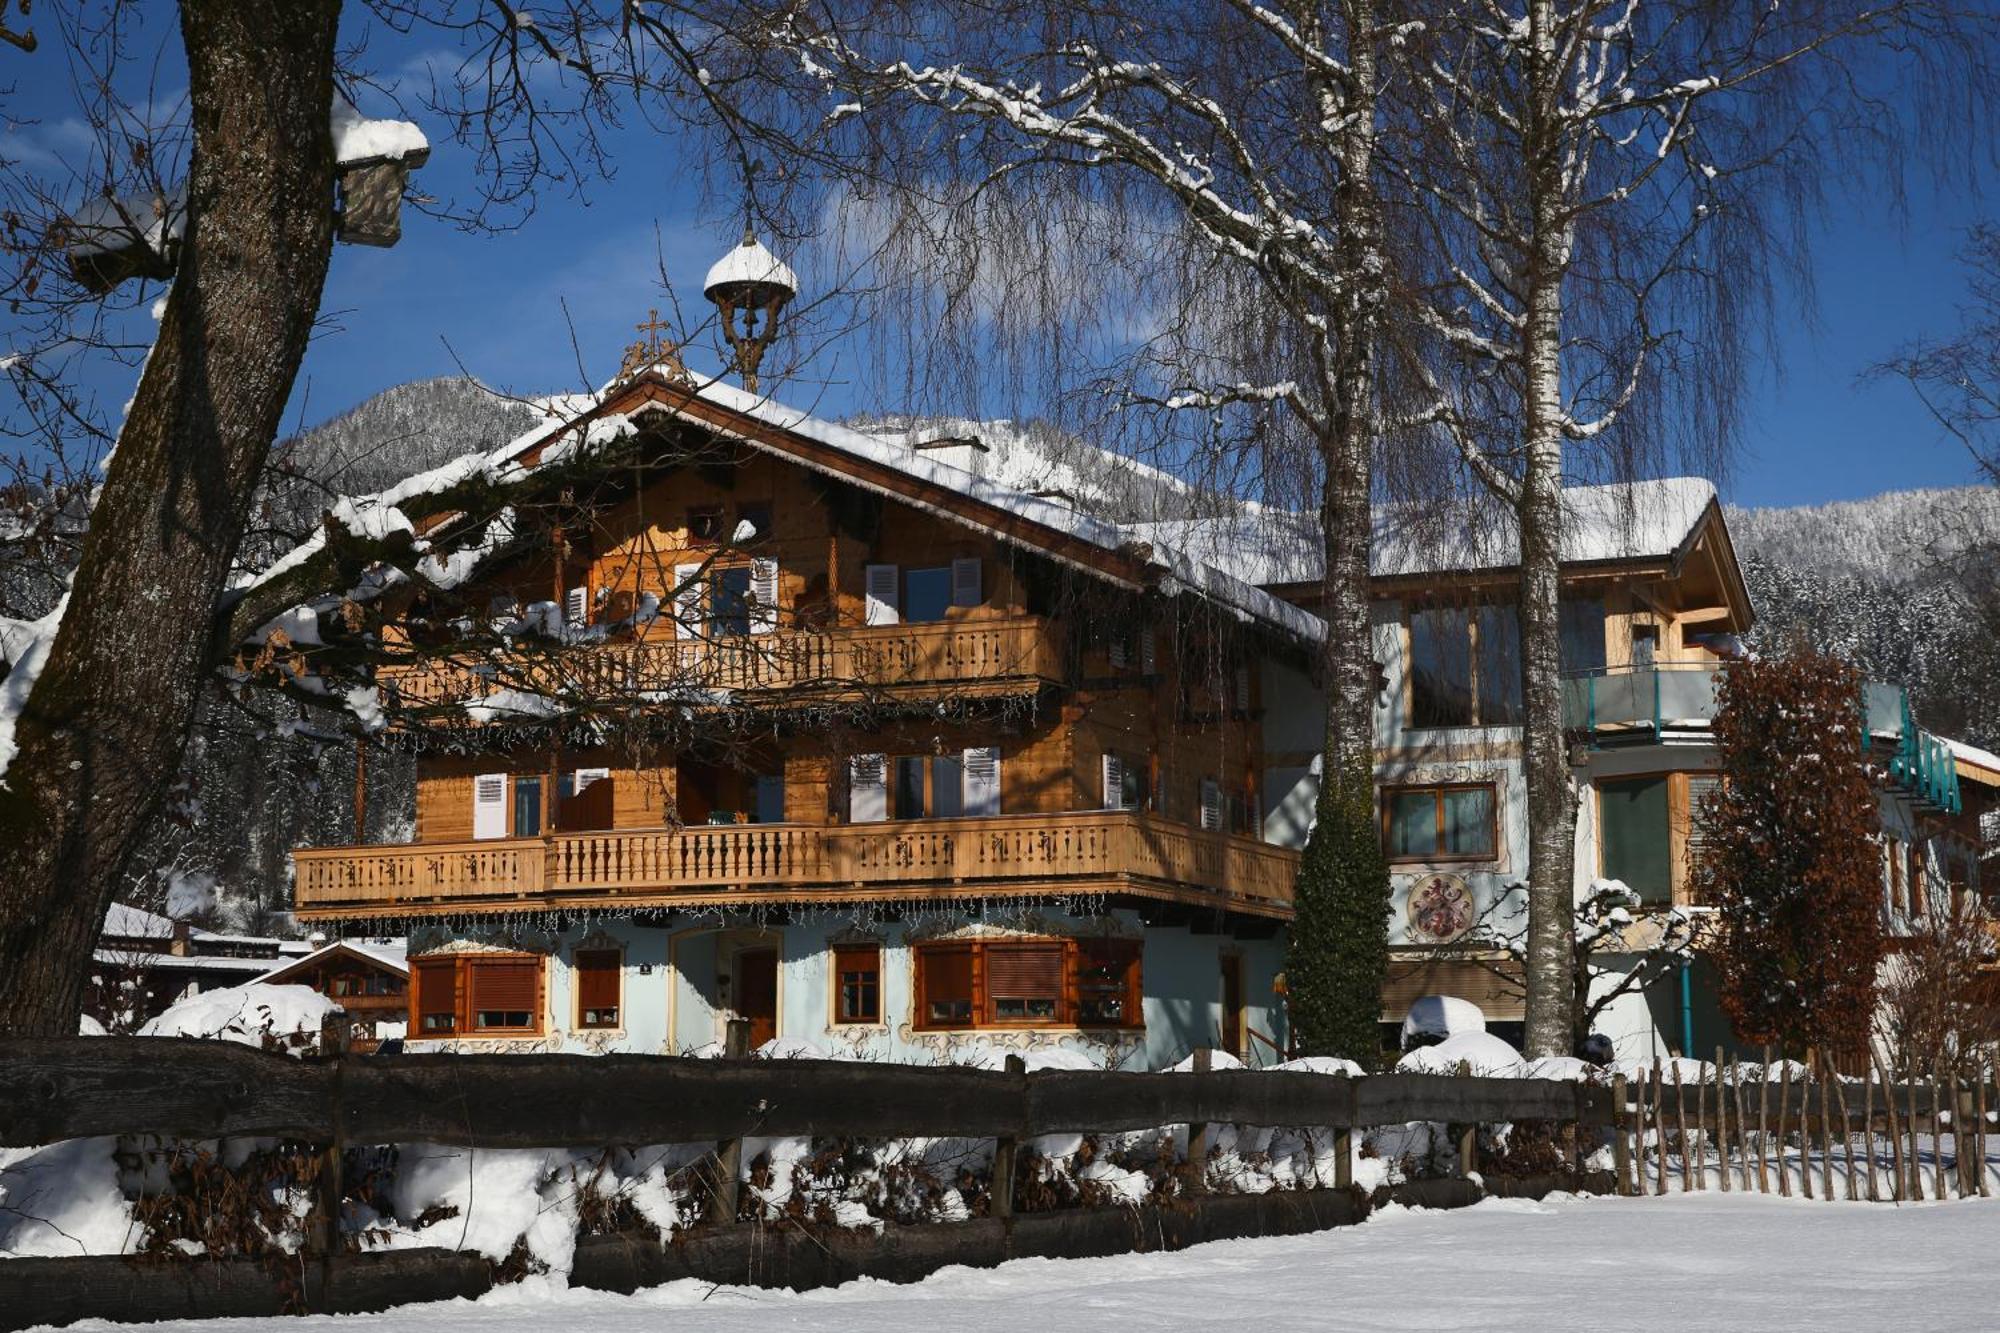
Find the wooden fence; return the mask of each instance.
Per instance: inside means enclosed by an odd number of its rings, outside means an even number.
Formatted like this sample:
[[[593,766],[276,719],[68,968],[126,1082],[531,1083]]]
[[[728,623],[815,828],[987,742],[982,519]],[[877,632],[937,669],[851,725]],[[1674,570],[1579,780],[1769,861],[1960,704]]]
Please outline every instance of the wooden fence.
[[[332,1221],[342,1206],[346,1147],[415,1141],[480,1148],[641,1146],[714,1142],[714,1222],[662,1244],[606,1235],[582,1240],[572,1282],[620,1290],[679,1277],[809,1287],[865,1275],[907,1281],[948,1263],[992,1263],[1029,1254],[1077,1256],[1309,1230],[1362,1220],[1373,1202],[1352,1184],[1355,1136],[1369,1128],[1427,1121],[1445,1127],[1450,1178],[1409,1181],[1392,1196],[1435,1207],[1562,1187],[1632,1195],[1738,1187],[1836,1197],[1835,1173],[1849,1198],[1913,1198],[1984,1193],[1986,1086],[1673,1079],[1672,1073],[1599,1083],[1390,1074],[1361,1078],[1244,1070],[1150,1073],[992,1070],[819,1060],[691,1059],[653,1056],[429,1055],[295,1059],[216,1042],[105,1038],[0,1040],[0,1148],[90,1136],[147,1134],[173,1140],[255,1136],[321,1145],[317,1206],[297,1278],[252,1261],[103,1258],[0,1261],[0,1330],[88,1317],[144,1318],[305,1308],[360,1310],[482,1289],[491,1279],[476,1256],[437,1254],[434,1263],[344,1251]],[[742,1141],[747,1137],[987,1139],[997,1144],[984,1216],[963,1222],[824,1235],[735,1220]],[[1189,1125],[1184,1196],[1144,1207],[1022,1212],[1013,1205],[1020,1145],[1039,1135],[1143,1130]],[[1254,1196],[1207,1192],[1210,1125],[1327,1129],[1338,1170],[1331,1187]],[[1523,1179],[1483,1156],[1482,1127],[1524,1121],[1553,1127],[1538,1176]],[[1608,1148],[1612,1171],[1587,1169]]]

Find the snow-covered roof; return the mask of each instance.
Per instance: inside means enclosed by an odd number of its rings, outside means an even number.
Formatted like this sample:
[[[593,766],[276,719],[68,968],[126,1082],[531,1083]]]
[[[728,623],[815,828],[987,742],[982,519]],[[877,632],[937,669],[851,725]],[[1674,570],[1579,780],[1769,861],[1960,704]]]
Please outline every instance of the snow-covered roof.
[[[273,959],[224,955],[178,954],[148,950],[143,951],[100,947],[93,951],[93,958],[98,964],[154,970],[233,973],[247,979],[256,979],[271,968]]]
[[[172,918],[124,903],[114,902],[106,911],[101,934],[121,938],[171,938],[177,925]]]
[[[1991,785],[2000,785],[2000,756],[1965,742],[1947,737],[1942,739],[1956,761],[1985,771],[1981,780]]]
[[[429,144],[421,130],[410,121],[364,117],[343,94],[336,90],[332,102],[330,125],[336,162],[343,167],[379,160],[406,160],[413,166],[422,164],[428,157]]]
[[[338,951],[345,951],[360,955],[404,976],[408,976],[407,940],[344,940],[334,941],[301,957],[287,957],[260,975],[260,980],[288,972]]]
[[[1566,488],[1563,563],[1578,564],[1673,558],[1682,552],[1717,496],[1707,479],[1682,477]],[[1518,563],[1518,529],[1511,512],[1496,504],[1479,501],[1450,507],[1395,504],[1375,507],[1370,570],[1378,577],[1506,569]],[[1316,582],[1323,576],[1323,547],[1314,517],[1278,509],[1252,509],[1242,514],[1218,518],[1178,519],[1130,525],[1210,561],[1223,561],[1242,578],[1262,586]]]

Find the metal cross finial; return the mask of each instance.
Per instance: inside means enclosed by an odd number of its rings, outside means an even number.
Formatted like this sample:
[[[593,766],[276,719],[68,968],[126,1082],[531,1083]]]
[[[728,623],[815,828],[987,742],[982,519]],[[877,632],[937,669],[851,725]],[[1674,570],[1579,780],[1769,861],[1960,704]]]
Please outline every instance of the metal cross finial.
[[[661,341],[658,335],[663,331],[671,327],[667,322],[660,320],[657,308],[651,308],[649,312],[649,320],[636,325],[637,331],[648,336],[649,345],[657,350]]]
[[[643,336],[641,340],[630,345],[626,350],[620,372],[621,376],[629,376],[649,367],[657,367],[670,382],[692,385],[692,378],[682,362],[677,345],[660,335],[673,327],[669,322],[661,320],[656,307],[649,311],[649,318],[635,327]]]

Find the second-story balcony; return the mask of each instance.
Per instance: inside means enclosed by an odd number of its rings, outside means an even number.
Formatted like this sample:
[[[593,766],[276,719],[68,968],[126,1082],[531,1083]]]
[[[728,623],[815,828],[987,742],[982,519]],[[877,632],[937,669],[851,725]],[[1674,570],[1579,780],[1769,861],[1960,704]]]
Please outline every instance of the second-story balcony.
[[[623,698],[697,700],[770,692],[857,695],[930,687],[971,693],[1037,689],[1064,679],[1064,655],[1060,624],[1042,616],[845,627],[826,631],[783,630],[709,638],[674,638],[670,631],[628,640],[578,644],[500,664],[448,661],[383,671],[383,682],[408,706],[436,708],[479,704],[503,696],[519,705],[522,697],[614,700]]]
[[[613,903],[630,907],[1002,895],[1018,893],[1123,891],[1282,916],[1289,914],[1299,854],[1290,849],[1132,812],[1088,811],[822,826],[782,824],[597,831],[472,842],[298,849],[295,853],[295,905],[301,916],[340,917],[419,915],[442,910],[507,911]]]

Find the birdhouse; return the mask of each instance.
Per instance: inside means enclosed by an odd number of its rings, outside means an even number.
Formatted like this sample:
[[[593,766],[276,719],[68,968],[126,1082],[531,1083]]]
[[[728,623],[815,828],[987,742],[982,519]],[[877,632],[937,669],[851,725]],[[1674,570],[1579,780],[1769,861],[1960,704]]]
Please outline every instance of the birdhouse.
[[[87,204],[62,223],[66,256],[73,276],[88,291],[101,295],[132,277],[162,279],[173,276],[185,223],[185,203],[179,191],[159,191],[150,196],[102,197]]]
[[[336,92],[331,117],[339,198],[336,236],[345,243],[387,247],[400,240],[400,210],[410,171],[428,161],[429,143],[413,123],[397,120],[378,120],[362,117],[348,100]]]

